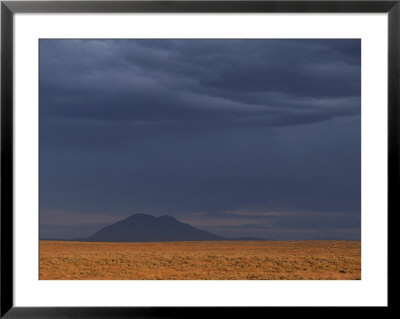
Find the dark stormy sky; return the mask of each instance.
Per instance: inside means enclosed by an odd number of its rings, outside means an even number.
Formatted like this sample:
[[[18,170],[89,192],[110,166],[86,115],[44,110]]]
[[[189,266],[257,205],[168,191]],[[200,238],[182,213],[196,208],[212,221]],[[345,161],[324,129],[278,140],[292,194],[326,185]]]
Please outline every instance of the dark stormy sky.
[[[360,239],[361,201],[361,107],[360,89],[361,79],[361,40],[338,40],[40,40],[40,237],[45,238],[71,238],[91,235],[101,227],[135,213],[146,213],[158,216],[169,214],[182,221],[217,234],[231,237],[258,236],[270,239]]]

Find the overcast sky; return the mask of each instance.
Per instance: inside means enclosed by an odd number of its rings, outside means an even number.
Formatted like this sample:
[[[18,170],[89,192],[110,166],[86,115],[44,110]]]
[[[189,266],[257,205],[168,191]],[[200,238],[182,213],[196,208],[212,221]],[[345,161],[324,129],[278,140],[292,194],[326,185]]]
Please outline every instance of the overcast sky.
[[[223,236],[259,236],[270,239],[360,239],[361,201],[361,95],[361,41],[347,40],[40,40],[40,234],[42,238],[71,238],[88,236],[102,227],[135,213],[146,213],[158,216],[168,214],[179,220]]]

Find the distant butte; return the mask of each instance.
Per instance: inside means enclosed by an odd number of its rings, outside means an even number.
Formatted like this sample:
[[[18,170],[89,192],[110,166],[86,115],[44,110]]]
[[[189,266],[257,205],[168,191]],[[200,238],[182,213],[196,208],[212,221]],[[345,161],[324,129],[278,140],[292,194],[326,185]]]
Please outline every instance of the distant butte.
[[[86,241],[111,242],[154,242],[177,241],[205,241],[226,240],[228,239],[203,230],[198,229],[188,224],[180,222],[173,217],[167,215],[159,217],[155,217],[151,215],[143,214],[134,214],[127,218],[105,227],[86,239]]]
[[[101,242],[157,242],[180,241],[208,241],[231,240],[265,240],[262,238],[245,237],[241,238],[228,238],[216,235],[181,222],[171,216],[167,215],[156,217],[146,214],[134,214],[127,218],[105,227],[86,239],[79,239],[80,241]]]

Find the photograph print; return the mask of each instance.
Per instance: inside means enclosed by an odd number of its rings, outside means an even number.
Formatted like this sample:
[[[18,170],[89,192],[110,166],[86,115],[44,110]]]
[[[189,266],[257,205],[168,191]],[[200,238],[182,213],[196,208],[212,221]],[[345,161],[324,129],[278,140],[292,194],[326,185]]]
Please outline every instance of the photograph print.
[[[39,39],[39,280],[361,280],[361,39]]]

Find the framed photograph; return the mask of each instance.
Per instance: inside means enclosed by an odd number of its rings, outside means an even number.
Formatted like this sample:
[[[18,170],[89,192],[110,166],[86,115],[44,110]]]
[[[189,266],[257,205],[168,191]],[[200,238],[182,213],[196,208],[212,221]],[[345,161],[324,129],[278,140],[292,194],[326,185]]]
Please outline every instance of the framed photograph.
[[[194,317],[242,311],[245,315],[311,306],[322,311],[327,307],[389,307],[389,216],[398,210],[397,190],[399,186],[399,147],[400,5],[398,1],[359,1],[1,1],[1,315],[10,318],[53,317],[106,318]]]

